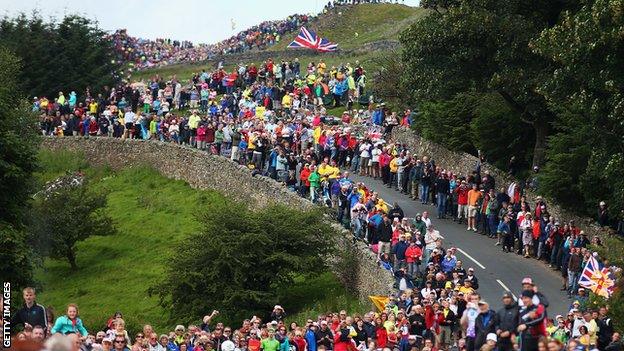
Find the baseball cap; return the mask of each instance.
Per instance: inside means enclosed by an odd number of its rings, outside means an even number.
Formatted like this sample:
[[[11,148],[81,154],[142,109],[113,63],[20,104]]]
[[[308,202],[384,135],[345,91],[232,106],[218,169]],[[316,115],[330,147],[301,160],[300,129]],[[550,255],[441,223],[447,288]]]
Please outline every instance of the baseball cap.
[[[103,337],[102,343],[107,342],[112,344],[113,340],[113,339],[109,337],[105,337],[104,339]]]
[[[474,272],[474,268],[472,267],[471,267],[467,269],[469,270],[467,271],[471,271]]]
[[[494,333],[489,333],[488,335],[487,333],[486,340],[491,340],[495,342],[497,342],[497,335]]]
[[[532,280],[533,279],[529,277],[525,277],[522,281],[523,286],[525,284],[534,285]]]
[[[503,298],[513,298],[512,294],[510,292],[506,292],[503,294]]]
[[[533,298],[534,294],[535,293],[531,290],[523,290],[521,296],[524,297]]]
[[[478,303],[478,305],[489,305],[489,303],[484,300],[480,300]]]

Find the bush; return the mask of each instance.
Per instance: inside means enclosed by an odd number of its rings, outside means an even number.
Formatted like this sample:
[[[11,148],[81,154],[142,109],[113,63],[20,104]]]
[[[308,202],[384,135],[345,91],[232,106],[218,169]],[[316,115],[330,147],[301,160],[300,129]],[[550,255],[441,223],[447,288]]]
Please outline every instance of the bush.
[[[164,280],[150,289],[150,293],[159,295],[161,306],[165,306],[171,311],[170,318],[179,322],[191,322],[215,309],[221,311],[225,322],[236,323],[252,315],[267,317],[267,314],[293,284],[296,277],[315,275],[326,270],[325,258],[332,249],[329,238],[331,228],[322,220],[323,216],[317,211],[302,212],[282,206],[269,207],[256,213],[240,203],[227,206],[217,206],[211,211],[200,215],[203,230],[180,243],[172,259]]]

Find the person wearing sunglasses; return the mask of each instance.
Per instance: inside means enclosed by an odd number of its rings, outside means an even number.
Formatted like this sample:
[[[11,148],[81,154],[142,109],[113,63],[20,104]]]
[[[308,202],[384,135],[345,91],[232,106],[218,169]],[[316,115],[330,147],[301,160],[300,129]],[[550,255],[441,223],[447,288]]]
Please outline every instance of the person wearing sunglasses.
[[[116,351],[130,351],[130,350],[127,346],[126,338],[120,335],[114,338],[113,343],[113,350]]]

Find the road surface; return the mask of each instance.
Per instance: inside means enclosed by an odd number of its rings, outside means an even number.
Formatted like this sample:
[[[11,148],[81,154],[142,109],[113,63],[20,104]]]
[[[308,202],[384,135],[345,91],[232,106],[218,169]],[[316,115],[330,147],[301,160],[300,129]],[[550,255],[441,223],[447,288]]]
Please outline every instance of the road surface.
[[[485,300],[489,302],[492,308],[496,310],[502,306],[501,297],[506,290],[519,297],[521,290],[521,282],[524,277],[531,277],[538,288],[549,300],[548,315],[553,317],[559,314],[565,315],[569,309],[570,301],[565,293],[561,291],[562,279],[560,272],[548,268],[545,264],[534,259],[528,259],[514,253],[504,253],[500,247],[495,245],[495,240],[471,231],[467,231],[465,224],[461,225],[454,222],[450,219],[442,220],[437,219],[437,210],[435,206],[421,205],[419,201],[415,201],[395,190],[384,186],[381,180],[375,180],[371,178],[351,174],[352,181],[363,182],[371,189],[377,192],[384,201],[390,205],[396,201],[403,210],[406,217],[415,217],[417,213],[428,211],[432,222],[444,237],[444,247],[458,247],[458,259],[462,259],[465,270],[472,266],[475,270],[475,274],[479,280],[479,292]]]

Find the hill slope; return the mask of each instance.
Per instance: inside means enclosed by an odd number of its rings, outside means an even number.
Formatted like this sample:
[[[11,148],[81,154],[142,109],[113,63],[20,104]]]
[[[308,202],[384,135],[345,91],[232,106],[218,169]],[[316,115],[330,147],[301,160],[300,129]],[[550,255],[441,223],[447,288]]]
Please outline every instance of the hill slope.
[[[426,14],[425,9],[403,5],[382,3],[384,4],[365,4],[346,6],[342,6],[321,15],[309,24],[309,28],[314,30],[321,36],[331,41],[339,44],[339,51],[335,53],[318,53],[311,50],[293,49],[285,49],[297,33],[292,33],[281,38],[280,42],[263,50],[254,50],[238,54],[221,56],[200,64],[182,64],[141,71],[133,75],[134,80],[147,79],[157,74],[163,77],[170,77],[174,75],[182,79],[187,79],[195,72],[205,69],[209,70],[214,68],[216,63],[223,62],[227,69],[240,62],[260,62],[270,57],[278,60],[299,57],[302,63],[315,62],[323,58],[328,65],[336,65],[346,62],[354,62],[358,60],[364,64],[370,61],[381,52],[390,48],[398,46],[398,39],[400,32]]]
[[[204,211],[209,211],[215,203],[232,201],[215,191],[193,189],[185,182],[166,178],[151,168],[129,168],[115,173],[107,169],[89,167],[82,156],[67,152],[56,153],[43,150],[40,155],[41,168],[37,176],[41,182],[52,180],[70,171],[83,170],[93,189],[107,192],[107,211],[113,219],[118,232],[113,236],[92,237],[78,244],[78,271],[72,271],[66,261],[46,259],[43,266],[37,271],[36,278],[40,285],[37,301],[53,309],[56,316],[62,315],[68,303],[77,303],[88,331],[98,331],[115,311],[122,311],[128,328],[133,336],[145,323],[152,324],[160,333],[174,327],[167,322],[168,312],[158,305],[158,298],[147,295],[147,290],[162,278],[169,259],[177,243],[198,230],[200,225],[194,215]],[[298,278],[294,284],[286,289],[284,299],[281,303],[291,314],[290,320],[301,322],[310,316],[334,310],[346,309],[352,312],[360,312],[364,310],[358,299],[346,290],[332,273],[327,272],[310,279]]]
[[[409,25],[425,14],[423,9],[404,5],[382,3],[384,4],[366,4],[338,7],[312,21],[308,27],[324,38],[339,44],[339,50],[350,50],[359,48],[366,45],[381,41],[392,42],[397,42],[399,33]],[[285,37],[277,44],[268,48],[267,51],[284,51],[296,33],[289,37]]]

